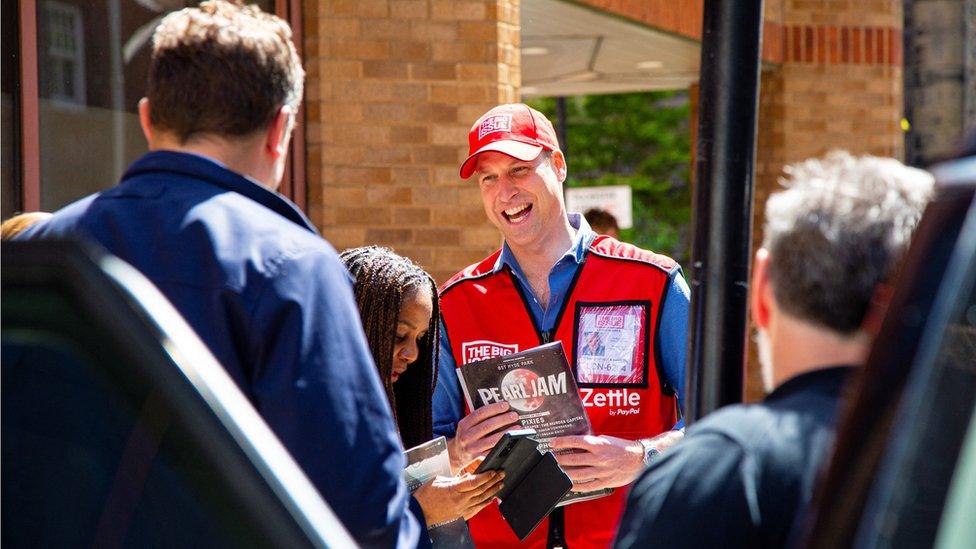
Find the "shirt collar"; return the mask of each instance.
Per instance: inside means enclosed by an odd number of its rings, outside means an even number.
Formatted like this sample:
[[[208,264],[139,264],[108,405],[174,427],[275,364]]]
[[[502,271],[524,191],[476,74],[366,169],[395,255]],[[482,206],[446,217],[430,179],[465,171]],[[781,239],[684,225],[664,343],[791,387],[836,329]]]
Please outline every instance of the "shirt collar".
[[[168,172],[187,177],[199,179],[247,197],[312,232],[318,234],[317,230],[314,226],[295,204],[283,196],[266,188],[253,180],[235,172],[227,168],[219,162],[208,157],[196,154],[166,150],[149,152],[134,162],[127,170],[122,178],[123,182],[135,176],[150,172]]]
[[[807,390],[813,387],[821,387],[829,391],[834,391],[836,387],[844,384],[856,367],[849,365],[828,365],[799,374],[785,381],[766,396],[765,401],[772,401],[784,398],[795,393]]]
[[[571,246],[557,262],[562,261],[567,257],[576,264],[581,263],[587,250],[597,235],[591,228],[583,216],[578,213],[568,213],[567,217],[570,224],[577,231]],[[492,272],[498,272],[506,265],[513,270],[520,273],[521,269],[507,242],[504,242],[499,256],[495,263]]]

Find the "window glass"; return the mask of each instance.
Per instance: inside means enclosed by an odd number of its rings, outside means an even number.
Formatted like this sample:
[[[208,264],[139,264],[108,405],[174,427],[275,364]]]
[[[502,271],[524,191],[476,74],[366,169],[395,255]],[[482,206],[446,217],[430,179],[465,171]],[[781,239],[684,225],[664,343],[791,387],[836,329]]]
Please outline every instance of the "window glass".
[[[4,303],[5,327],[2,336],[2,445],[2,546],[21,547],[209,547],[274,546],[269,533],[244,503],[244,496],[257,497],[255,493],[244,494],[220,469],[233,461],[230,456],[203,447],[193,427],[181,421],[177,408],[184,402],[164,395],[115,343],[121,335],[104,331],[88,317],[76,313],[72,301],[43,292],[12,292],[12,303]],[[7,323],[7,310],[21,311],[30,306],[55,329]],[[260,500],[263,510],[277,512],[274,501]]]
[[[199,3],[180,0],[39,0],[37,4],[38,60],[39,77],[41,209],[51,211],[88,194],[114,185],[128,165],[147,150],[137,117],[138,100],[144,95],[152,34],[160,19],[168,12]],[[273,11],[273,1],[257,2],[265,11]]]
[[[883,476],[893,483],[876,485],[873,500],[878,500],[877,511],[867,517],[878,517],[877,522],[865,521],[862,525],[862,532],[875,534],[880,541],[878,547],[929,547],[933,545],[956,469],[976,402],[976,258],[966,258],[968,274],[964,279],[955,279],[951,266],[942,280],[940,291],[955,297],[952,301],[953,312],[946,325],[934,324],[933,328],[942,330],[937,336],[937,352],[930,363],[923,351],[913,367],[925,374],[915,377],[922,380],[923,392],[915,392],[909,387],[905,410],[918,410],[905,413],[906,421],[895,425],[895,433],[911,437],[905,452],[901,453],[899,443],[890,443],[888,453],[893,456],[892,474]],[[965,226],[956,247],[955,260],[961,259],[962,239],[967,233]],[[925,329],[929,332],[933,327],[931,322]]]
[[[969,425],[969,430],[960,459],[954,474],[946,507],[940,523],[935,545],[936,549],[950,549],[962,547],[976,539],[976,522],[971,519],[976,513],[976,413],[974,413]]]

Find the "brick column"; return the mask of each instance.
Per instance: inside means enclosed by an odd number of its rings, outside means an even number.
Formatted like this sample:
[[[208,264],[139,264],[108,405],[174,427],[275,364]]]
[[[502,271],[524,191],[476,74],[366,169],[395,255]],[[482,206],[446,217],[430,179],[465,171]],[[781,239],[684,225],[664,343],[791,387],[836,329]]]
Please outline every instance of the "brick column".
[[[834,149],[845,149],[854,154],[869,154],[904,158],[904,140],[900,125],[903,109],[902,62],[902,3],[895,0],[826,0],[815,2],[800,0],[778,0],[767,3],[765,17],[776,29],[776,35],[765,34],[769,45],[780,49],[775,53],[782,62],[763,71],[760,93],[754,219],[755,245],[760,243],[765,200],[776,188],[784,166],[811,157],[821,156]],[[752,352],[747,377],[747,400],[756,401],[762,394],[758,363]]]
[[[458,179],[457,170],[467,151],[467,131],[476,118],[497,103],[516,101],[520,84],[518,0],[313,0],[307,4],[305,24],[308,83],[306,90],[307,132],[308,211],[311,218],[338,250],[368,244],[386,245],[421,264],[441,282],[465,265],[484,256],[500,244],[500,235],[486,220],[476,185]]]
[[[763,73],[759,123],[760,143],[757,171],[761,190],[767,194],[774,187],[783,165],[823,154],[834,149],[845,149],[855,154],[872,154],[902,158],[904,141],[900,125],[902,114],[902,4],[894,0],[838,0],[822,2],[783,0],[780,14],[766,14],[781,19],[782,64]],[[766,197],[757,195],[757,201]]]

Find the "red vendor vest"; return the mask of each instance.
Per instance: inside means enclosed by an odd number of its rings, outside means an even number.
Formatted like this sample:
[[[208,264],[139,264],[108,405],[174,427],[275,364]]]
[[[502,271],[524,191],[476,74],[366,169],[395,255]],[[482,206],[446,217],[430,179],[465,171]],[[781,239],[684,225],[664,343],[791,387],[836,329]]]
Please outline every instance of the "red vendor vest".
[[[492,272],[501,250],[455,275],[441,289],[441,311],[456,364],[461,365],[490,356],[524,350],[549,341],[561,341],[574,372],[594,434],[605,434],[632,440],[654,436],[671,428],[677,420],[677,402],[670,388],[665,387],[658,368],[659,354],[656,345],[657,325],[670,274],[678,265],[671,259],[600,235],[592,242],[569,288],[556,322],[554,334],[544,334],[535,326],[523,295],[508,267]],[[565,541],[570,549],[610,546],[626,501],[627,487],[620,487],[610,496],[565,506]],[[468,522],[477,547],[545,547],[548,530],[547,519],[521,545],[501,516],[494,503]]]

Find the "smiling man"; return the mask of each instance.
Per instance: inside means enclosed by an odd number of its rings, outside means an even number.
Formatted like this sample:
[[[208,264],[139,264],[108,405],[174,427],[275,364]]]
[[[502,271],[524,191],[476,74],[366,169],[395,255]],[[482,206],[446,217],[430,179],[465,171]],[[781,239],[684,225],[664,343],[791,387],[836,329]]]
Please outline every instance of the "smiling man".
[[[557,457],[579,491],[627,487],[653,456],[681,436],[671,429],[678,419],[684,369],[689,291],[674,260],[594,233],[580,214],[566,212],[562,188],[568,168],[551,123],[539,112],[523,104],[507,104],[491,109],[474,124],[469,135],[469,154],[459,173],[479,186],[486,215],[505,238],[501,249],[452,277],[441,289],[443,323],[438,384],[434,397],[434,432],[448,437],[452,463],[456,467],[489,450],[518,417],[503,401],[466,415],[456,371],[457,366],[501,354],[521,351],[551,341],[561,341],[575,373],[593,430],[594,436],[555,438],[551,444],[555,450],[576,450]],[[611,543],[622,510],[626,489],[619,489],[609,496],[558,508],[524,543],[536,547],[605,547]],[[511,547],[519,544],[494,505],[470,520],[472,536],[479,547]],[[599,359],[582,352],[592,334],[597,334],[604,349]]]

